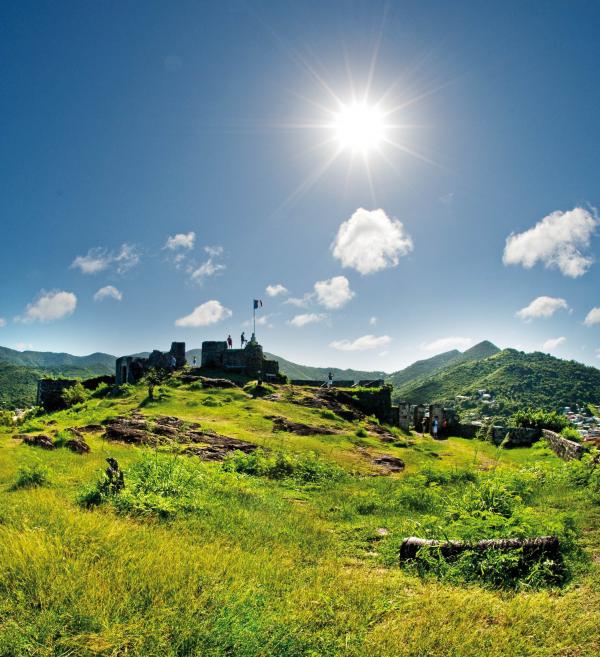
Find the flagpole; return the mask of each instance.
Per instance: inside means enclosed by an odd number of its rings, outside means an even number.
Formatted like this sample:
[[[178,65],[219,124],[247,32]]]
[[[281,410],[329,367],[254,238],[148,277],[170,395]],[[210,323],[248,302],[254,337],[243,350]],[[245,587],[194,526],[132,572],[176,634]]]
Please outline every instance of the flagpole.
[[[253,335],[255,338],[256,328],[256,304],[253,300]]]

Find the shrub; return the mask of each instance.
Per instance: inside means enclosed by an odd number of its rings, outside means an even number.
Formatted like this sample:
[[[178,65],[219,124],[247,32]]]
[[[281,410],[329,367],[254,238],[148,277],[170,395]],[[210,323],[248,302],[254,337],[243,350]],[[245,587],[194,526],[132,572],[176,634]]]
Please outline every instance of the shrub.
[[[90,396],[96,398],[102,398],[107,396],[111,392],[111,388],[106,382],[102,382],[92,391]]]
[[[171,518],[179,513],[193,511],[198,508],[202,481],[200,471],[193,461],[177,456],[168,456],[157,453],[146,453],[126,471],[124,476],[125,486],[121,488],[115,486],[105,473],[94,485],[83,490],[78,499],[80,504],[89,508],[106,502],[111,503],[119,513],[137,516],[156,516],[163,519]]]
[[[79,381],[74,385],[64,389],[61,394],[62,399],[68,408],[74,405],[85,401],[89,396],[88,392]]]
[[[514,427],[527,427],[541,429],[547,429],[552,431],[559,432],[570,424],[565,416],[560,414],[555,411],[546,411],[542,409],[530,409],[517,411],[509,419],[509,426]]]
[[[49,484],[49,469],[40,463],[36,463],[30,466],[21,466],[18,471],[17,478],[12,487],[13,490],[43,486]]]
[[[360,427],[360,428],[356,430],[355,435],[360,438],[363,438],[368,437],[368,433],[366,429],[364,427]]]
[[[14,424],[13,413],[10,411],[4,410],[0,410],[0,426],[12,427]]]
[[[320,416],[325,419],[334,420],[338,420],[340,419],[332,410],[328,409],[322,409],[324,410],[320,411]]]
[[[575,442],[582,442],[581,435],[578,430],[570,426],[568,426],[563,428],[560,432],[560,434],[562,437]]]
[[[319,483],[327,481],[338,481],[345,476],[345,472],[338,466],[322,459],[312,452],[296,455],[280,452],[268,453],[260,449],[247,454],[237,451],[225,460],[222,467],[227,471],[232,471],[255,476],[263,476],[274,480],[292,479],[302,483]]]

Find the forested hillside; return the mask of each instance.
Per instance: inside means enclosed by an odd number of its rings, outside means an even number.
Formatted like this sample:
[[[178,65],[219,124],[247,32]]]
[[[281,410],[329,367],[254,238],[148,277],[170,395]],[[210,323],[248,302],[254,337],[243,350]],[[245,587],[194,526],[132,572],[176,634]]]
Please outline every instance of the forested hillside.
[[[502,413],[528,406],[552,409],[587,402],[600,403],[600,370],[574,361],[562,360],[541,352],[526,353],[507,348],[493,356],[480,360],[461,363],[452,366],[432,376],[421,378],[400,387],[394,392],[397,397],[414,403],[425,402],[454,402],[457,395],[471,395],[482,388],[488,391],[497,402],[497,410]]]

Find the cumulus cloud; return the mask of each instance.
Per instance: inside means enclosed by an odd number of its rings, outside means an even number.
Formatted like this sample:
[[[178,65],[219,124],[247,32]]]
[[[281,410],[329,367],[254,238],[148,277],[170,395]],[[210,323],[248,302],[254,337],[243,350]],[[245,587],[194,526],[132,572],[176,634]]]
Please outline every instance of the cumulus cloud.
[[[163,248],[174,251],[180,249],[190,250],[194,247],[196,236],[195,231],[191,231],[188,233],[181,233],[169,236]]]
[[[115,252],[109,251],[101,247],[91,248],[85,256],[77,256],[69,267],[78,269],[85,274],[95,274],[113,266],[119,274],[122,274],[138,264],[140,260],[140,256],[136,248],[132,245],[125,243]]]
[[[270,284],[272,285],[267,285],[266,290],[267,295],[271,297],[275,297],[284,294],[288,292],[287,288],[281,284]]]
[[[525,321],[540,317],[547,318],[551,317],[557,310],[564,309],[568,309],[568,305],[565,299],[546,296],[540,296],[535,299],[527,306],[517,311],[516,316],[517,317]]]
[[[373,273],[386,268],[396,266],[400,258],[413,250],[413,242],[400,221],[388,217],[384,210],[380,209],[370,211],[359,207],[350,218],[341,224],[336,237],[331,247],[334,257],[341,261],[342,266],[354,268],[364,275]]]
[[[379,336],[368,334],[355,339],[354,341],[344,340],[335,341],[331,342],[329,346],[341,351],[347,351],[351,352],[356,351],[361,351],[379,348],[387,346],[391,342],[391,338],[387,335]]]
[[[211,325],[228,318],[232,316],[232,311],[225,307],[217,300],[209,300],[195,308],[190,314],[175,321],[175,325],[179,327],[198,327]]]
[[[566,342],[566,338],[562,335],[561,337],[549,339],[544,342],[542,346],[543,351],[547,352],[552,351],[559,347],[561,345]]]
[[[468,349],[473,344],[473,339],[469,337],[451,336],[447,337],[441,338],[431,342],[422,344],[421,347],[424,351],[435,352],[441,352],[456,349],[461,350]]]
[[[5,327],[7,323],[5,319],[1,317],[0,318],[0,328]]]
[[[289,322],[292,325],[298,327],[302,327],[308,324],[321,322],[328,318],[327,314],[321,313],[307,313],[294,316]]]
[[[93,297],[94,301],[101,301],[107,298],[112,298],[118,301],[121,301],[123,297],[122,293],[115,287],[111,285],[108,285],[101,288],[95,293]]]
[[[372,326],[376,325],[378,320],[379,319],[375,316],[372,316],[369,320],[369,324]]]
[[[71,315],[75,310],[77,303],[77,299],[76,295],[70,292],[62,291],[54,291],[48,292],[42,291],[34,302],[28,304],[23,315],[14,319],[24,323],[40,322],[45,323],[57,320]]]
[[[314,288],[317,300],[319,304],[329,309],[338,309],[342,307],[356,295],[350,288],[348,279],[343,276],[337,276],[327,280],[319,281],[314,284]]]
[[[546,268],[558,268],[564,276],[575,278],[584,275],[593,262],[593,257],[585,252],[590,246],[591,239],[599,223],[596,214],[580,207],[566,212],[556,211],[546,216],[532,228],[522,233],[512,234],[507,238],[502,261],[507,265],[520,265],[529,269],[539,262],[544,264]]]
[[[588,313],[584,321],[584,325],[588,326],[592,326],[596,324],[600,323],[600,307],[593,307]]]

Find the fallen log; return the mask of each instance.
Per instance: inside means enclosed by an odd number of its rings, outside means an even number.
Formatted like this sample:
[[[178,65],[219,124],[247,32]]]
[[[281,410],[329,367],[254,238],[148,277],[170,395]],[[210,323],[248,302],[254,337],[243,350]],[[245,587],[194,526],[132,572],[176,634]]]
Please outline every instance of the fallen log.
[[[522,539],[517,538],[507,539],[489,539],[472,543],[460,541],[444,541],[424,539],[413,537],[406,538],[401,544],[400,553],[400,561],[415,560],[421,548],[432,548],[438,551],[445,558],[452,558],[467,550],[482,552],[488,550],[494,550],[507,551],[521,549],[525,559],[538,558],[558,559],[560,555],[560,547],[558,537],[554,536],[543,536],[534,538]]]

